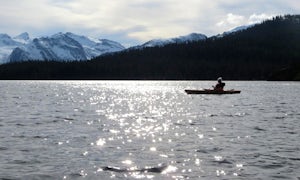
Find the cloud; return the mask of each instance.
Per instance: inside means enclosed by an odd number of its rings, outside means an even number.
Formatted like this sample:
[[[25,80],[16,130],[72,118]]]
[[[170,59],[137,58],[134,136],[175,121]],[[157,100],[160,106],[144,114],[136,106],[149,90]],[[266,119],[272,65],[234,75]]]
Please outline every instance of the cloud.
[[[190,0],[188,4],[183,1],[166,0],[162,1],[155,0],[151,1],[139,1],[135,0],[131,1],[118,0],[110,1],[102,1],[104,5],[97,3],[93,0],[78,0],[74,1],[70,1],[67,3],[55,3],[56,7],[63,8],[68,11],[69,15],[60,18],[61,21],[67,21],[69,25],[84,27],[94,31],[98,28],[98,32],[107,33],[109,32],[114,33],[120,31],[128,31],[127,38],[133,38],[141,41],[145,41],[154,38],[162,37],[167,38],[186,34],[191,32],[191,26],[195,26],[198,22],[207,17],[200,15],[208,11],[207,7],[209,6],[198,0]],[[136,29],[136,31],[131,31],[135,27],[143,27],[143,29]],[[98,4],[91,7],[89,4]]]
[[[224,31],[226,31],[234,28],[240,26],[245,25],[249,25],[259,23],[265,20],[270,19],[276,15],[270,15],[262,13],[263,14],[253,14],[248,17],[240,15],[229,13],[229,15],[228,13],[224,19],[216,23],[216,27],[221,29]]]
[[[254,0],[216,0],[212,1],[208,0],[146,0],[66,0],[11,0],[7,1],[1,0],[0,13],[0,32],[3,32],[15,35],[24,31],[28,31],[34,35],[43,35],[51,33],[70,31],[76,33],[104,38],[110,38],[126,44],[143,42],[155,38],[166,38],[183,35],[193,32],[203,33],[207,35],[212,35],[226,31],[237,26],[259,22],[274,15],[300,12],[297,0],[275,0],[270,3],[268,1]]]
[[[269,15],[262,13],[264,14],[258,14],[260,15],[256,14],[253,14],[249,17],[248,24],[253,24],[261,22],[265,20],[270,19],[275,16],[277,15]]]
[[[240,15],[235,15],[231,13],[227,14],[227,15],[225,20],[222,20],[216,24],[216,25],[220,27],[223,26],[237,26],[245,22],[245,17]]]

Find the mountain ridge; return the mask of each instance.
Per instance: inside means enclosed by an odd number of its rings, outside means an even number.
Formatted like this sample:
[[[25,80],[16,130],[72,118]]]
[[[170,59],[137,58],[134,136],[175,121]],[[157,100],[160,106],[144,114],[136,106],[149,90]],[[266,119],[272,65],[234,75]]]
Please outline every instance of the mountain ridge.
[[[42,62],[28,62],[0,65],[0,79],[109,79],[154,80],[210,80],[220,76],[227,80],[299,80],[300,65],[300,15],[287,15],[285,16],[278,16],[249,28],[221,37],[211,37],[204,40],[187,43],[173,43],[162,46],[148,47],[141,49],[132,49],[125,51],[120,51],[115,53],[102,55],[85,62],[56,62],[52,61]],[[289,74],[292,70],[293,74]]]
[[[140,49],[148,47],[154,47],[158,46],[161,47],[169,44],[178,43],[187,43],[191,42],[204,40],[207,39],[207,36],[203,34],[199,33],[191,33],[187,35],[170,38],[164,39],[153,39],[146,42],[140,45],[135,46],[128,49],[134,48],[132,49]]]
[[[32,60],[39,60],[43,61],[48,60],[65,61],[69,61],[88,60],[100,55],[107,53],[115,52],[120,51],[126,48],[119,43],[114,41],[103,39],[93,39],[82,35],[78,35],[70,32],[64,33],[60,32],[55,34],[51,36],[44,36],[37,38],[31,39],[28,33],[24,32],[19,35],[12,37],[6,34],[0,34],[0,64],[12,62],[18,62]]]
[[[110,41],[103,45],[100,41],[91,39],[85,36],[79,35],[74,34],[69,32],[65,33],[60,32],[53,35],[49,37],[44,37],[36,38],[29,43],[16,49],[11,53],[10,58],[10,62],[26,61],[31,60],[40,60],[71,61],[84,61],[100,55],[105,53],[112,52],[120,51],[126,49],[122,45],[116,42]]]
[[[27,43],[29,40],[28,38],[28,41],[24,39],[25,37],[23,33],[13,38],[11,37],[7,34],[0,34],[0,64],[9,62],[9,56],[14,49],[18,47],[20,47]],[[29,39],[29,36],[28,37]]]
[[[127,49],[118,42],[106,39],[100,39],[90,38],[86,36],[74,34],[75,33],[67,32],[65,33],[59,32],[51,36],[43,36],[38,38],[30,39],[29,34],[25,32],[12,38],[6,34],[1,34],[0,38],[0,42],[3,41],[2,46],[0,46],[0,63],[14,62],[18,62],[32,60],[46,60],[65,61],[84,60],[88,60],[107,53],[112,53],[120,51]],[[162,46],[169,44],[176,43],[185,43],[202,40],[204,40],[208,37],[206,35],[198,33],[190,33],[190,34],[167,39],[154,39],[146,42],[140,45],[127,48],[129,49]],[[63,56],[56,53],[60,52],[50,51],[52,43],[53,46],[53,39],[57,40],[67,38],[72,38],[80,44],[84,50],[85,55],[81,52],[81,48],[77,45],[78,52],[78,56]],[[70,54],[70,49],[63,53],[59,54]],[[43,44],[45,47],[43,48]]]
[[[16,62],[32,60],[48,60],[65,61],[84,60],[88,60],[107,53],[112,53],[120,51],[125,50],[126,48],[119,43],[118,42],[106,39],[98,39],[92,38],[82,35],[78,35],[71,32],[67,32],[65,33],[59,32],[51,36],[44,36],[37,38],[31,39],[28,33],[24,32],[14,37],[13,38],[6,34],[0,34],[0,64],[10,62]],[[67,57],[61,56],[52,51],[50,54],[49,50],[52,47],[47,46],[45,51],[39,44],[40,49],[36,47],[38,41],[42,42],[47,40],[47,38],[49,42],[51,38],[57,39],[60,37],[64,36],[64,35],[73,39],[79,43],[83,48],[86,56],[82,55],[73,57],[71,56]],[[135,49],[142,49],[148,47],[164,46],[169,44],[178,43],[187,43],[204,40],[208,38],[206,35],[199,33],[189,33],[191,34],[171,38],[163,39],[153,39],[146,42],[140,45],[133,46],[128,48],[126,50]],[[1,40],[7,42],[1,46]],[[30,50],[30,47],[35,47],[35,49]],[[70,53],[71,49],[65,53],[67,54]],[[230,31],[222,33],[230,34]],[[40,50],[40,53],[36,52]]]

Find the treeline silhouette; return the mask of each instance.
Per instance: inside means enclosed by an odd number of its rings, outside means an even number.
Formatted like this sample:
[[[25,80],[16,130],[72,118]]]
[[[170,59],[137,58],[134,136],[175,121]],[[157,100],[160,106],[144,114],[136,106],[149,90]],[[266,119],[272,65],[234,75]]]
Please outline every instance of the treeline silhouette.
[[[201,80],[214,79],[219,76],[223,76],[224,79],[241,80],[300,80],[300,15],[287,15],[275,17],[245,30],[229,34],[228,35],[211,37],[206,40],[181,44],[171,44],[160,47],[151,47],[140,49],[130,49],[116,53],[103,55],[88,61],[71,62],[35,61],[5,64],[0,66],[0,79],[127,79],[190,80]]]

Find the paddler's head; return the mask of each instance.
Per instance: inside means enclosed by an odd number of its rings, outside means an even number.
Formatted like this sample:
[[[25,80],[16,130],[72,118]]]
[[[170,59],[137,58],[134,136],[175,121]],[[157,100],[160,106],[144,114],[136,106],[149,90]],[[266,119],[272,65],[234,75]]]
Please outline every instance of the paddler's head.
[[[216,80],[220,83],[222,82],[222,77],[220,77]]]

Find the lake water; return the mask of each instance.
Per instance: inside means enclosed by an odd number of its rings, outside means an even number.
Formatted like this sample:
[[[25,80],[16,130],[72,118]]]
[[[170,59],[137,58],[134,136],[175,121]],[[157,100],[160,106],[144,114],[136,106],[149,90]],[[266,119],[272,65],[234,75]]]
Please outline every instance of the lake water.
[[[294,82],[254,82],[226,81],[226,89],[240,89],[242,94],[226,95],[186,95],[184,89],[193,89],[208,88],[216,83],[211,81],[0,81],[0,179],[186,179],[300,179],[300,83]]]

